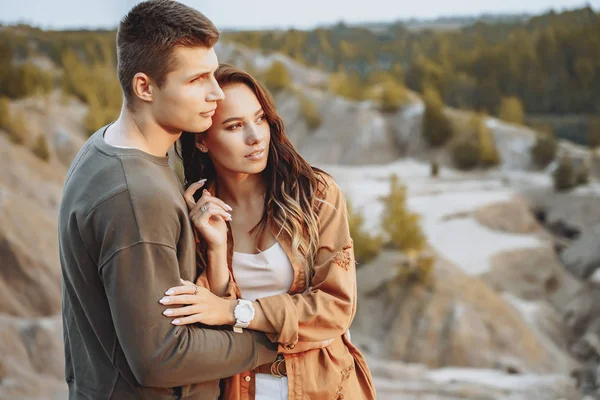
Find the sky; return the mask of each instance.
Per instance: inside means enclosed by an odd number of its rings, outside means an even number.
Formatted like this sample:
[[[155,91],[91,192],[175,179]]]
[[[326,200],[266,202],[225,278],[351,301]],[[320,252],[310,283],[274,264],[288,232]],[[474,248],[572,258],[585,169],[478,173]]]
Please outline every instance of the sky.
[[[429,19],[441,16],[452,16],[479,15],[483,13],[541,13],[552,9],[558,11],[591,5],[595,10],[600,10],[600,0],[496,0],[492,1],[472,0],[420,0],[416,1],[370,0],[355,1],[341,0],[182,0],[180,1],[199,10],[207,16],[221,29],[265,28],[291,28],[306,29],[321,25],[332,25],[342,20],[347,23],[366,22],[387,22],[415,17]],[[119,20],[138,0],[0,0],[0,23],[7,24],[23,22],[47,29],[92,28],[115,28]]]

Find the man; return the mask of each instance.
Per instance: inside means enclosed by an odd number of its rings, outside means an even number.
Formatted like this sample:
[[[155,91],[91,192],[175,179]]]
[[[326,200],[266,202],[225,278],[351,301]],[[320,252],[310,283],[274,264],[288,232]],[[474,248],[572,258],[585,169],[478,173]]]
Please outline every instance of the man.
[[[114,123],[97,131],[83,147],[73,162],[66,179],[59,215],[60,255],[63,279],[63,320],[67,379],[70,399],[217,399],[219,392],[218,379],[273,362],[276,357],[275,346],[262,334],[247,331],[241,334],[199,326],[174,326],[162,313],[164,307],[158,301],[167,289],[180,284],[180,279],[195,280],[196,271],[194,235],[180,185],[168,162],[167,151],[184,131],[199,132],[208,129],[217,101],[225,96],[212,76],[219,64],[213,48],[220,34],[210,20],[197,11],[172,0],[150,0],[133,7],[120,23],[117,36],[118,74],[124,95],[124,104],[120,116]]]

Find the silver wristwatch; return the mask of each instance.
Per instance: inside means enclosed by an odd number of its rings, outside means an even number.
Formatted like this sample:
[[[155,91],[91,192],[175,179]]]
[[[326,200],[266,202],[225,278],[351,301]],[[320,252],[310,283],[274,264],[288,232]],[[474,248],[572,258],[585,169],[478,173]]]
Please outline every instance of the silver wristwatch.
[[[234,309],[234,317],[236,322],[233,328],[234,332],[240,333],[244,330],[241,328],[247,328],[252,320],[254,319],[255,314],[255,310],[252,302],[248,300],[238,299],[238,303]]]

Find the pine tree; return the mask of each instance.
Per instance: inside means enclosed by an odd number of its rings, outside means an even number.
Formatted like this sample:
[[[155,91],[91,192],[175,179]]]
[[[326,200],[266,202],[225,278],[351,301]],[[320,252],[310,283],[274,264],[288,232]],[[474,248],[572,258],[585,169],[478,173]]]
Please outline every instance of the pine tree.
[[[8,98],[4,97],[0,97],[0,129],[7,129],[10,125],[11,120],[10,111],[10,104]]]
[[[500,106],[499,114],[499,118],[505,121],[516,124],[524,124],[525,119],[525,115],[523,107],[521,100],[517,97],[511,96],[513,97],[506,97],[502,98]]]
[[[556,156],[558,144],[552,133],[538,132],[536,135],[536,143],[532,146],[531,151],[532,157],[536,165],[540,167],[545,168]]]
[[[317,129],[321,125],[322,121],[321,117],[317,108],[315,104],[309,99],[301,93],[298,93],[298,96],[300,104],[300,111],[306,122],[309,130],[313,131]]]
[[[11,118],[10,123],[8,130],[10,134],[10,138],[13,143],[18,144],[23,144],[25,141],[25,139],[28,135],[28,129],[27,124],[24,117],[22,113],[18,113]]]
[[[473,126],[479,146],[479,161],[483,167],[497,166],[500,162],[500,155],[496,146],[494,136],[485,123],[483,116],[480,114],[476,114],[473,118]]]
[[[391,82],[383,85],[381,92],[381,107],[384,112],[396,112],[407,100],[407,96],[405,87],[395,82]]]
[[[600,146],[600,118],[595,117],[590,119],[588,126],[588,146],[593,149],[595,149]]]
[[[291,78],[289,73],[286,67],[283,63],[279,61],[275,61],[271,66],[265,73],[264,82],[268,89],[274,92],[278,92],[282,90],[287,89],[291,87]]]
[[[349,226],[351,238],[353,239],[354,245],[354,255],[358,266],[367,263],[377,256],[381,250],[382,244],[381,237],[369,234],[364,226],[364,216],[359,211],[355,210],[350,201],[347,201],[347,206],[349,218]]]
[[[439,147],[447,143],[453,137],[453,129],[450,121],[443,112],[443,103],[439,94],[434,89],[427,89],[424,97],[425,105],[425,110],[423,118],[423,134],[428,144],[432,147]]]
[[[410,212],[407,208],[406,187],[400,184],[398,177],[395,174],[390,177],[390,193],[382,199],[384,207],[384,211],[382,217],[382,228],[387,236],[388,246],[404,251],[412,250],[419,251],[424,247],[426,241],[419,224],[421,218],[416,214]]]
[[[469,170],[477,167],[480,163],[481,150],[478,141],[473,139],[464,139],[457,143],[456,143],[452,149],[452,155],[453,161],[456,167],[462,170]]]
[[[42,160],[47,162],[50,158],[50,153],[47,141],[46,136],[42,134],[38,136],[38,137],[32,150],[35,155]]]
[[[557,167],[553,173],[553,177],[554,187],[556,191],[565,191],[574,187],[576,182],[575,171],[571,160],[569,154],[564,154],[560,159]]]

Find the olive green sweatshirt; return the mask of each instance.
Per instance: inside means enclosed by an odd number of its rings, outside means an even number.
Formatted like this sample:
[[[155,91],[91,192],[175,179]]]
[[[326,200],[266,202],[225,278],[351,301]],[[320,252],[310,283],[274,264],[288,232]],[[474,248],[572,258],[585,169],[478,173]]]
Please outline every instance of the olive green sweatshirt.
[[[112,147],[104,141],[103,134],[107,127],[103,127],[88,140],[73,162],[66,179],[59,214],[59,237],[63,287],[63,322],[67,380],[70,399],[216,399],[219,394],[219,380],[275,360],[277,350],[264,334],[247,331],[241,334],[200,325],[173,326],[162,313],[165,307],[158,302],[168,288],[180,284],[180,278],[194,281],[196,276],[195,243],[193,230],[182,194],[183,190],[166,157],[155,157],[139,150]]]

